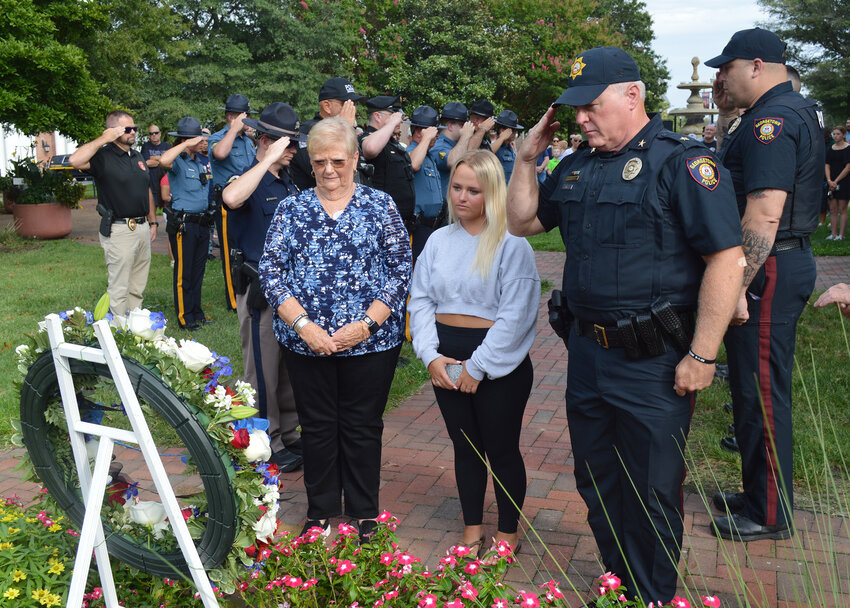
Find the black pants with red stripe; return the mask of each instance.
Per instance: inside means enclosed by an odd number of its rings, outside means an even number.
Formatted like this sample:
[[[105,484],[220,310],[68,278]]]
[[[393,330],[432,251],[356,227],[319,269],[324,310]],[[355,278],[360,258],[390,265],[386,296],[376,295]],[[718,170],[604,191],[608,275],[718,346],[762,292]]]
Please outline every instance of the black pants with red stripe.
[[[202,323],[205,319],[201,304],[201,293],[207,258],[207,254],[210,235],[209,226],[190,222],[186,222],[182,232],[174,235],[169,235],[170,243],[175,262],[173,276],[173,285],[175,310],[180,328],[190,325]]]
[[[676,592],[679,560],[683,535],[682,484],[685,472],[684,450],[694,403],[694,394],[679,397],[673,389],[676,366],[683,357],[670,346],[664,355],[640,360],[627,359],[624,349],[605,349],[592,340],[572,332],[569,338],[569,364],[567,374],[566,406],[577,489],[588,507],[588,519],[605,569],[618,575],[628,590],[627,597],[641,597],[645,603],[671,601]]]
[[[742,459],[742,474],[747,516],[760,525],[784,525],[792,521],[793,501],[793,464],[791,390],[797,323],[813,290],[816,276],[816,266],[810,248],[782,252],[769,257],[753,281],[747,293],[749,320],[744,325],[730,328],[725,336],[736,436]]]

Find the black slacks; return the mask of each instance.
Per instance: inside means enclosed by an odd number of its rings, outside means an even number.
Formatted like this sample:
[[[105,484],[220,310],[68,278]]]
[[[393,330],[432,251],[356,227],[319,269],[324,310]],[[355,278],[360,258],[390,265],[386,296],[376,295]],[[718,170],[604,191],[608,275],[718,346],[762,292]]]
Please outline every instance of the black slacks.
[[[173,287],[175,310],[180,327],[197,323],[201,323],[206,319],[201,304],[201,293],[207,258],[207,253],[209,242],[209,226],[186,221],[182,232],[169,236],[172,252],[174,256]]]
[[[304,464],[304,480],[308,501],[308,519],[326,519],[343,513],[350,518],[371,519],[379,514],[378,506],[383,424],[382,419],[401,347],[400,345],[385,351],[355,356],[306,356],[284,348],[284,357],[289,374],[300,424]]]

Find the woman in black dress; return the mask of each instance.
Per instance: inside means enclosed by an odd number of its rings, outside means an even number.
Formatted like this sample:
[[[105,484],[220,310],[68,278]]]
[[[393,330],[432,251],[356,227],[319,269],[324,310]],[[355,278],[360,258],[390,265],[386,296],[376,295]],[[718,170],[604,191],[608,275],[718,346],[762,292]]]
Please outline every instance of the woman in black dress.
[[[842,126],[838,126],[832,129],[832,136],[835,143],[827,151],[826,157],[825,174],[829,191],[829,207],[831,234],[826,240],[843,240],[847,222],[847,215],[848,199],[850,199],[850,145],[846,140],[846,129]]]

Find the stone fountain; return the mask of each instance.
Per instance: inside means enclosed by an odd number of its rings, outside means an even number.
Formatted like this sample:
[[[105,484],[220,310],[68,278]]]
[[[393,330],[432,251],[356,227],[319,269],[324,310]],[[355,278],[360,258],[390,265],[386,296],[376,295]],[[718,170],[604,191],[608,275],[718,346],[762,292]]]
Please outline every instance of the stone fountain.
[[[680,89],[691,90],[686,107],[668,111],[669,116],[686,116],[686,125],[677,131],[687,134],[693,134],[700,138],[706,114],[711,118],[719,112],[716,108],[705,106],[701,90],[708,89],[709,96],[712,86],[712,82],[700,82],[697,66],[701,63],[698,57],[694,57],[691,61],[693,68],[693,73],[690,82],[683,82],[676,86]]]

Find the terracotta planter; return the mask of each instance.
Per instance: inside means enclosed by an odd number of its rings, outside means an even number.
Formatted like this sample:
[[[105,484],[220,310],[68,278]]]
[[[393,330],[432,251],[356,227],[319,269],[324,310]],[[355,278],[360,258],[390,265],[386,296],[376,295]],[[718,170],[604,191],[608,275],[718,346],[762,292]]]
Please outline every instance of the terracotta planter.
[[[53,239],[62,238],[70,234],[72,228],[70,208],[56,203],[42,203],[40,204],[15,204],[13,212],[18,233],[24,238]]]

